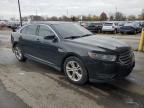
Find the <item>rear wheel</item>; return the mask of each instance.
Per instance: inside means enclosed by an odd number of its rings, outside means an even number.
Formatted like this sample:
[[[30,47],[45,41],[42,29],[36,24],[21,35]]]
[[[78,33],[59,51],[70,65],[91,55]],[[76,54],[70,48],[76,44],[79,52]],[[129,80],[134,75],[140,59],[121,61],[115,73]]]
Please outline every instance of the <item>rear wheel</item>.
[[[101,33],[101,31],[102,30],[98,29],[98,33]]]
[[[135,30],[134,32],[135,36],[137,34],[137,30]]]
[[[117,34],[117,30],[115,29],[113,33],[116,34]]]
[[[76,57],[70,57],[66,59],[64,63],[64,71],[66,75],[70,82],[71,82],[78,85],[82,85],[86,83],[88,79],[87,71],[84,65],[80,59]]]
[[[19,46],[20,45],[15,45],[13,49],[16,57],[19,61],[25,61],[26,59],[23,54]]]

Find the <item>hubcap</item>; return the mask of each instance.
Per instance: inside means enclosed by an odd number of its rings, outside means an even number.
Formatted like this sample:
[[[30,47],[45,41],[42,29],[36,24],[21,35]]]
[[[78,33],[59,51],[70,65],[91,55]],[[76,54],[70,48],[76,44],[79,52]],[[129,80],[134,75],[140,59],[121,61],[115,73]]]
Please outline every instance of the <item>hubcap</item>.
[[[69,61],[66,65],[66,72],[69,78],[73,81],[80,81],[82,77],[82,69],[78,62],[74,61]]]
[[[22,56],[22,54],[20,48],[16,47],[15,47],[14,51],[17,58],[17,59],[21,60]]]

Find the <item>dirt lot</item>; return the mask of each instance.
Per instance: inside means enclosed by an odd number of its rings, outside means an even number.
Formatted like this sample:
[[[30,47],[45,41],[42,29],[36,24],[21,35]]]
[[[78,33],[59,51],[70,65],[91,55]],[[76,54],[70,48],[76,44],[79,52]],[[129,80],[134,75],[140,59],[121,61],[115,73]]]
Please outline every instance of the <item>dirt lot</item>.
[[[9,44],[10,37],[9,32],[3,31],[5,32],[0,32],[0,81],[1,79],[0,88],[0,108],[30,108],[28,107],[37,108],[144,108],[144,69],[143,71],[144,63],[144,53],[135,52],[136,60],[136,66],[132,74],[126,79],[122,81],[115,82],[108,84],[89,83],[84,86],[77,86],[70,83],[65,78],[64,74],[45,65],[29,60],[25,63],[21,63],[17,61],[15,57],[10,48],[10,42]],[[131,45],[135,43],[134,47],[136,47],[139,39],[137,36],[134,36],[134,39],[129,36],[124,36],[122,37],[117,34],[116,38],[121,39],[127,42]],[[112,37],[114,35],[107,35]],[[4,100],[5,97],[5,102]]]

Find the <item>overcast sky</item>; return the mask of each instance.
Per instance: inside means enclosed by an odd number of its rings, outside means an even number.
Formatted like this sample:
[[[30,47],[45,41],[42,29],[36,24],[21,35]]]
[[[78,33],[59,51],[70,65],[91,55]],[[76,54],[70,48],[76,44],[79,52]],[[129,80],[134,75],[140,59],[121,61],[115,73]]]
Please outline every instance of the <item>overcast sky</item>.
[[[51,16],[58,16],[67,15],[67,9],[68,11],[69,16],[72,15],[86,15],[91,14],[100,15],[100,13],[104,11],[105,12],[108,14],[110,14],[116,12],[116,8],[117,6],[117,10],[125,14],[125,15],[129,15],[133,14],[135,15],[139,15],[144,7],[144,0],[20,0],[21,4],[22,16],[29,15],[35,15],[36,13],[36,9],[38,15]],[[1,0],[0,3],[0,18],[7,18],[14,17],[18,17],[18,11],[17,4],[17,0]]]

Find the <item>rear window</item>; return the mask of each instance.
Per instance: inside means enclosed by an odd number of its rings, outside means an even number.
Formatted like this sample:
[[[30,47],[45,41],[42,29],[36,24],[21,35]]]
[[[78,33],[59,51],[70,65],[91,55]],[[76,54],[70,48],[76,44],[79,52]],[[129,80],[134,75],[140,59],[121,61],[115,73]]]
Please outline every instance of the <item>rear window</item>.
[[[87,26],[96,26],[94,25],[96,24],[92,23]]]
[[[105,23],[104,26],[112,26],[114,24],[112,23]]]
[[[92,26],[90,25],[98,26],[102,25],[102,23],[92,23],[88,25]]]
[[[124,26],[134,26],[134,24],[132,23],[128,23],[124,24]]]

